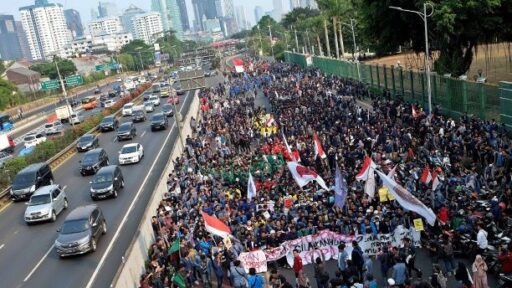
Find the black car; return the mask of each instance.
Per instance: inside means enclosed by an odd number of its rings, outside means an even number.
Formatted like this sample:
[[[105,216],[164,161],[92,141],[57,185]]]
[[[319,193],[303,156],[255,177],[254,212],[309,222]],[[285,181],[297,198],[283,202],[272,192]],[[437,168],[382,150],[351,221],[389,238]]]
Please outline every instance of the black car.
[[[170,104],[164,104],[162,107],[162,111],[165,116],[168,117],[173,117],[174,113],[173,106]]]
[[[94,93],[95,94],[100,94],[101,93],[101,89],[98,87],[99,88],[95,88]]]
[[[149,97],[153,94],[149,91],[146,91],[143,95],[144,102],[145,101],[149,99]]]
[[[178,95],[184,95],[185,93],[185,91],[180,88],[176,89],[177,96]]]
[[[93,134],[85,134],[79,138],[77,145],[77,151],[79,152],[88,151],[95,148],[99,147],[99,140],[97,136]]]
[[[85,153],[80,163],[80,172],[82,176],[94,174],[102,167],[109,165],[109,161],[108,156],[106,152],[103,148],[96,148]]]
[[[10,193],[13,201],[25,199],[29,199],[30,197],[39,187],[53,184],[54,180],[53,174],[50,167],[47,163],[41,162],[43,163],[38,163],[32,164],[19,171],[13,181],[11,187]]]
[[[106,234],[107,230],[106,222],[103,213],[99,207],[95,205],[89,205],[85,206],[80,206],[76,208],[67,215],[61,227],[57,231],[59,234],[54,244],[57,254],[61,257],[84,254],[88,252],[94,252],[97,248],[97,242],[102,235]]]
[[[134,122],[125,122],[120,125],[117,131],[117,140],[119,141],[127,139],[133,139],[136,135],[136,129],[134,124],[132,123]]]
[[[108,92],[108,97],[110,98],[114,98],[118,96],[120,94],[116,91],[113,90]]]
[[[111,165],[102,168],[98,171],[91,182],[90,193],[92,200],[102,199],[111,196],[116,199],[119,191],[124,187],[124,179],[120,168],[116,165]]]
[[[101,103],[102,102],[103,102],[107,100],[108,98],[108,96],[104,94],[102,94],[99,99]]]
[[[144,111],[142,110],[134,110],[132,114],[132,121],[135,122],[144,122],[146,119],[146,115]]]
[[[118,121],[114,115],[111,115],[104,118],[103,118],[99,125],[99,127],[102,132],[109,131],[114,131],[118,128],[119,124]]]
[[[151,119],[151,129],[152,131],[159,130],[163,130],[167,129],[168,125],[168,120],[166,116],[162,113],[156,113],[158,114],[154,114]]]

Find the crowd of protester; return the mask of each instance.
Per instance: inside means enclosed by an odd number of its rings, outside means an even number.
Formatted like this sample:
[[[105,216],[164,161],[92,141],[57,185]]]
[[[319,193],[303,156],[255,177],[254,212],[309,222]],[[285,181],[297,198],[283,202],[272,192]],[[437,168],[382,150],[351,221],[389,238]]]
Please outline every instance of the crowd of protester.
[[[445,117],[436,111],[430,116],[423,112],[413,115],[411,104],[372,94],[360,83],[283,63],[255,62],[253,71],[239,75],[226,75],[227,83],[201,91],[201,119],[192,123],[195,134],[187,137],[185,153],[173,160],[174,169],[168,178],[168,190],[151,222],[157,241],[150,247],[146,273],[141,276],[141,287],[223,287],[309,287],[314,282],[317,287],[352,287],[356,282],[368,287],[447,287],[447,280],[453,276],[461,287],[487,288],[487,265],[480,255],[489,247],[490,236],[482,219],[487,219],[501,229],[508,229],[512,186],[512,146],[504,128],[493,121],[482,121],[464,115],[458,120]],[[347,235],[391,233],[397,226],[412,227],[416,213],[402,209],[396,202],[370,198],[364,192],[363,184],[354,179],[366,154],[386,172],[397,165],[397,180],[426,205],[434,210],[438,217],[435,225],[425,227],[422,237],[432,254],[433,274],[425,275],[415,264],[416,248],[407,237],[399,247],[383,247],[376,258],[367,256],[354,240],[350,253],[340,244],[336,273],[330,274],[322,257],[314,259],[314,276],[310,279],[305,275],[301,258],[295,253],[292,268],[282,259],[269,264],[270,277],[266,279],[251,269],[246,273],[237,257],[241,252],[276,247],[285,241],[327,230]],[[284,145],[282,135],[286,137],[288,144],[299,152],[300,164],[315,170],[330,185],[334,184],[334,167],[339,166],[348,183],[349,191],[345,205],[341,208],[334,205],[334,193],[311,185],[299,190],[286,165],[291,156]],[[471,233],[478,242],[473,264],[455,263],[455,241],[457,233]],[[222,239],[207,232],[200,212],[205,212],[225,222],[231,228],[233,239],[229,246]],[[417,180],[426,165],[440,173],[441,183],[435,190]],[[265,133],[261,119],[270,112],[279,128],[279,133]],[[314,133],[318,135],[327,155],[326,160],[315,156],[312,138]],[[512,253],[505,247],[499,251],[504,270],[512,270]],[[247,200],[247,182],[250,174],[256,180],[257,196]],[[267,108],[254,104],[258,93],[263,94],[270,104]],[[295,280],[291,281],[278,272],[282,267],[294,270]],[[474,204],[479,199],[488,202],[489,213],[482,213]],[[356,99],[369,96],[371,109],[362,107]]]

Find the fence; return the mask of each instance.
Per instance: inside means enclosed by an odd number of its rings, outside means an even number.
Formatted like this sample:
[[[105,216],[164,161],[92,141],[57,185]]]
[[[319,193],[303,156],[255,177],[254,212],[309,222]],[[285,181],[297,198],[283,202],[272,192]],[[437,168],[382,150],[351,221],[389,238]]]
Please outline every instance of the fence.
[[[500,82],[500,86],[466,81],[437,75],[434,72],[431,76],[432,106],[439,105],[443,113],[453,118],[458,118],[464,113],[488,120],[494,119],[512,127],[512,83]],[[314,56],[312,66],[318,68],[323,72],[347,78],[359,80],[366,84],[371,88],[389,91],[393,99],[400,98],[408,102],[419,104],[423,107],[428,107],[427,85],[425,73],[402,69],[401,67],[358,63],[323,57]],[[307,64],[305,54],[285,52],[285,58],[287,62],[295,63],[304,68]]]

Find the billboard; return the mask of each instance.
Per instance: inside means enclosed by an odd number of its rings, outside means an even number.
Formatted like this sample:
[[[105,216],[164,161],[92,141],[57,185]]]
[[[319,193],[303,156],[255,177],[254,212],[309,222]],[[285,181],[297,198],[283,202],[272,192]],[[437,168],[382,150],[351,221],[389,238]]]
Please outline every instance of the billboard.
[[[159,52],[155,52],[154,55],[154,61],[156,66],[160,66],[161,64],[161,53]]]

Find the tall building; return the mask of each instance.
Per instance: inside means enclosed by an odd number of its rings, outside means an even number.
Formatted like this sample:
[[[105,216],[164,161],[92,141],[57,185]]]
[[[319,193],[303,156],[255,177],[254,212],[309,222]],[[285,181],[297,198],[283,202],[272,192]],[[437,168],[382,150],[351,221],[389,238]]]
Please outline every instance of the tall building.
[[[241,31],[246,30],[250,28],[250,23],[249,25],[248,19],[246,15],[245,7],[243,6],[236,6],[235,9],[235,17],[239,31]]]
[[[134,31],[134,39],[139,39],[143,41],[148,44],[152,44],[154,41],[162,36],[164,31],[161,19],[160,13],[156,12],[150,12],[143,14],[139,15],[135,15],[132,19],[132,23]]]
[[[180,11],[182,28],[183,31],[187,31],[191,29],[188,15],[188,11],[185,0],[177,0],[177,3]]]
[[[195,30],[204,31],[203,16],[207,19],[213,19],[218,18],[216,0],[192,0],[192,4],[194,9],[194,16],[195,20],[194,25]]]
[[[283,14],[284,14],[283,5],[283,0],[273,0],[273,5],[272,16],[278,23],[281,19]]]
[[[123,28],[119,17],[109,17],[105,18],[101,18],[94,20],[89,23],[89,31],[92,36],[98,36],[107,34],[115,34],[123,32]]]
[[[73,39],[83,36],[83,28],[80,15],[78,11],[73,9],[65,9],[64,12],[65,17],[68,28],[71,32]]]
[[[120,17],[121,23],[125,32],[130,33],[134,36],[134,31],[132,23],[132,19],[134,16],[146,13],[144,10],[133,5],[130,5],[124,12]]]
[[[26,34],[21,21],[15,21],[15,22],[17,33],[18,42],[19,42],[22,54],[23,59],[31,59],[30,47],[27,40]]]
[[[301,6],[300,0],[290,0],[290,9],[292,10],[298,8],[302,7]]]
[[[264,9],[260,6],[256,6],[254,10],[254,14],[256,23],[258,23],[265,14]]]
[[[94,20],[100,17],[99,16],[97,9],[91,9],[91,20]]]
[[[18,34],[16,24],[13,15],[0,15],[0,59],[5,60],[15,60],[23,58],[21,47],[18,38]]]
[[[239,30],[237,24],[235,17],[235,14],[233,0],[215,0],[216,11],[217,17],[221,21],[221,25],[224,36],[226,37],[237,32]]]
[[[165,31],[170,30],[175,31],[176,35],[181,40],[183,36],[183,30],[181,22],[181,17],[180,10],[178,4],[176,0],[152,0],[152,11],[160,13],[163,27]]]
[[[318,9],[318,4],[317,6],[316,0],[300,0],[300,7],[314,9]]]
[[[34,5],[19,8],[21,16],[21,20],[29,45],[32,60],[37,60],[44,59],[57,53],[69,43],[71,39],[71,34],[67,27],[67,26],[62,5],[58,4],[45,4],[38,6]]]
[[[117,7],[115,3],[111,2],[99,2],[98,7],[98,18],[102,18],[107,17],[117,16]]]
[[[47,5],[49,4],[47,0],[35,0],[35,6],[40,6]]]

